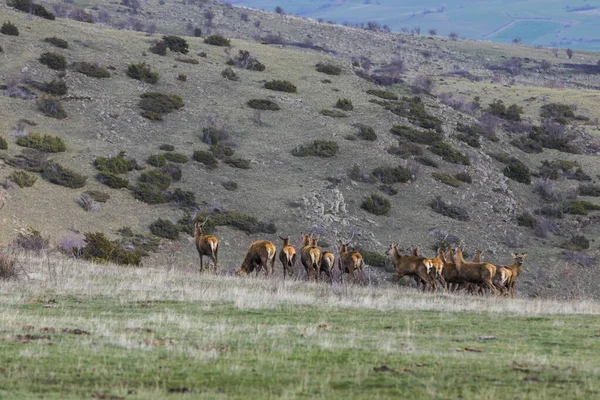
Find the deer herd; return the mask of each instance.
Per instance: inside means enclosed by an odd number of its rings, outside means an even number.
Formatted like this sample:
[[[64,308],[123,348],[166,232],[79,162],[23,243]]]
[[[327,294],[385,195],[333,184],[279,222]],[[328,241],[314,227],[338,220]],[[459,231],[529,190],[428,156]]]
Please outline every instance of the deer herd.
[[[464,261],[463,252],[461,248],[438,249],[437,257],[431,258],[423,257],[416,247],[411,248],[409,254],[403,255],[396,243],[392,243],[387,252],[396,269],[397,275],[396,285],[405,276],[412,277],[418,289],[438,291],[440,285],[447,291],[463,290],[472,294],[483,294],[489,292],[495,294],[514,294],[516,280],[523,270],[523,263],[528,254],[517,253],[513,254],[513,264],[501,266],[481,261],[481,250],[476,251],[472,261]],[[290,243],[290,237],[279,237],[282,241],[282,248],[278,255],[282,265],[284,281],[288,275],[292,276],[299,255],[308,280],[320,281],[324,272],[331,284],[335,267],[336,255],[328,251],[324,251],[318,247],[318,239],[307,233],[302,233],[302,244],[299,252]],[[263,268],[266,275],[273,275],[277,250],[275,244],[266,240],[257,240],[251,244],[236,275],[247,275],[256,270],[256,276]],[[339,242],[339,250],[337,267],[343,283],[345,273],[356,283],[360,277],[364,283],[363,256],[357,251],[348,249],[352,238],[347,243]],[[218,263],[218,240],[215,236],[203,233],[204,222],[195,224],[194,235],[195,244],[200,257],[200,271],[203,271],[203,257],[207,256],[212,262],[216,271]]]

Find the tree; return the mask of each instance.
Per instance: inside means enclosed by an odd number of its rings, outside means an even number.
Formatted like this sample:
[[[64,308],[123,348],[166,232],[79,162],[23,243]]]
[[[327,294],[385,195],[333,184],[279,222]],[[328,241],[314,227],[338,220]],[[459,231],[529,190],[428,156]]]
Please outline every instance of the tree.
[[[458,34],[454,32],[451,32],[448,36],[450,39],[454,41],[458,39]]]
[[[514,38],[512,42],[514,43],[512,44],[521,44],[522,39],[519,37],[515,37],[517,38]]]
[[[567,48],[566,51],[566,53],[569,59],[572,59],[573,55],[573,50],[569,48]]]
[[[278,6],[275,7],[275,12],[280,15],[285,15],[285,12],[282,7]]]
[[[414,28],[414,33],[415,31],[416,35],[420,35],[421,31],[421,28],[417,26],[417,27]]]
[[[428,32],[430,34],[428,35],[435,36],[437,35],[437,30],[432,28],[431,30],[430,28]]]

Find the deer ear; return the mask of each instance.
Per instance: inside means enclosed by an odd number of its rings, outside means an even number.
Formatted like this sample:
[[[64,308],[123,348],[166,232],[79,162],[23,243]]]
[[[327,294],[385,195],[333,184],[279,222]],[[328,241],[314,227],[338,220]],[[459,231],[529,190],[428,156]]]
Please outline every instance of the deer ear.
[[[523,258],[525,258],[529,255],[527,254],[522,254],[521,257]]]

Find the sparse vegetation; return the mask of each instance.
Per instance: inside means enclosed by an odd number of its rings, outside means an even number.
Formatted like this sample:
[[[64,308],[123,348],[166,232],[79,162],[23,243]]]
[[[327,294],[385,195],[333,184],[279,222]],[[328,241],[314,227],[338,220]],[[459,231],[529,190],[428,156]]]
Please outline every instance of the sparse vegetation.
[[[348,115],[341,111],[337,110],[334,110],[324,109],[320,111],[320,114],[323,115],[335,118],[339,118],[348,117]]]
[[[587,196],[600,197],[600,186],[596,185],[589,184],[587,185],[580,185],[578,189],[578,191],[579,195],[583,196]]]
[[[343,70],[339,67],[334,65],[321,63],[316,64],[316,71],[327,74],[328,75],[340,75],[342,71]]]
[[[182,82],[186,82],[187,80],[187,75],[185,74],[178,74],[177,79],[178,80]]]
[[[435,154],[439,156],[444,160],[451,163],[466,165],[471,165],[468,157],[463,154],[458,150],[451,146],[450,144],[441,141],[435,143],[428,147],[428,150]]]
[[[297,89],[295,85],[288,81],[282,80],[272,80],[272,81],[265,82],[264,87],[270,90],[277,91],[292,93],[296,93]]]
[[[252,99],[247,102],[248,106],[255,109],[262,110],[276,111],[280,110],[280,108],[278,104],[270,100],[264,99]]]
[[[471,175],[467,172],[460,172],[454,175],[457,180],[470,184],[472,183],[472,179]]]
[[[386,100],[398,100],[398,96],[394,93],[385,90],[377,89],[370,89],[365,92],[368,94],[376,96]]]
[[[432,177],[441,182],[447,185],[455,187],[459,187],[460,185],[460,181],[454,177],[451,176],[447,174],[434,172],[436,173],[432,173]]]
[[[272,222],[261,221],[254,217],[240,212],[230,211],[224,211],[220,212],[216,211],[213,213],[200,213],[196,218],[197,221],[202,221],[206,220],[206,226],[230,226],[250,234],[262,233],[273,234],[277,232],[276,225]],[[206,233],[210,232],[210,229],[205,229]]]
[[[68,90],[67,84],[64,80],[54,79],[50,82],[46,82],[41,86],[41,90],[53,96],[62,96],[67,94]]]
[[[456,220],[463,221],[469,221],[470,219],[469,215],[467,210],[459,206],[450,204],[445,202],[439,195],[432,200],[429,204],[433,211]]]
[[[132,63],[128,65],[127,75],[132,78],[152,84],[156,84],[159,78],[159,73],[152,71],[150,67],[144,62],[140,63]]]
[[[358,137],[359,137],[364,140],[371,141],[375,141],[377,140],[377,136],[374,130],[371,126],[360,124],[357,125],[358,129]]]
[[[115,157],[97,157],[94,161],[94,166],[99,170],[103,172],[109,172],[115,174],[122,174],[133,170],[134,166],[131,161],[127,159],[122,155],[119,155]]]
[[[361,204],[361,208],[375,215],[387,215],[391,208],[391,204],[389,200],[377,194],[372,193],[369,197],[365,198]]]
[[[540,116],[544,118],[552,118],[556,122],[562,124],[566,124],[575,118],[575,114],[572,108],[568,105],[560,103],[550,103],[542,105],[540,112]]]
[[[157,204],[169,202],[169,198],[165,195],[164,191],[154,185],[150,183],[144,182],[139,182],[131,188],[135,198],[148,204]],[[166,177],[170,180],[172,178]]]
[[[186,54],[188,53],[188,44],[186,40],[178,36],[163,36],[162,40],[171,51]]]
[[[221,73],[222,76],[227,79],[231,81],[239,81],[239,77],[231,67],[226,67]]]
[[[225,163],[233,167],[241,169],[250,169],[250,160],[245,159],[237,157],[225,157],[223,161]]]
[[[217,159],[212,153],[208,151],[198,150],[199,151],[194,151],[193,155],[193,159],[205,165],[210,168],[216,168],[218,163]]]
[[[385,184],[404,183],[409,181],[412,177],[410,172],[405,168],[401,166],[395,167],[379,167],[374,169],[371,174],[374,178]]]
[[[490,114],[507,120],[514,121],[520,121],[523,113],[523,108],[515,104],[511,104],[511,105],[507,107],[502,100],[496,100],[490,103],[486,111]]]
[[[130,251],[124,249],[118,241],[111,241],[101,232],[88,232],[84,234],[85,238],[85,246],[81,251],[81,257],[94,262],[111,262],[124,265],[139,265],[141,262],[141,254],[138,250]]]
[[[227,64],[236,67],[253,71],[263,71],[266,69],[265,65],[259,62],[256,58],[252,57],[248,51],[243,50],[239,50],[238,56],[234,58],[230,58],[227,62]]]
[[[188,162],[189,158],[185,155],[180,153],[168,152],[161,155],[167,160],[167,161],[175,163],[183,164]]]
[[[424,153],[422,147],[415,143],[400,140],[397,146],[392,146],[387,149],[387,153],[398,156],[404,159],[406,159],[412,156],[420,156]]]
[[[514,157],[510,162],[503,170],[503,174],[509,178],[518,182],[526,184],[531,184],[531,176],[529,168],[524,163]]]
[[[142,113],[141,115],[147,118],[151,117],[155,114],[161,116],[179,109],[184,106],[183,99],[177,94],[169,95],[157,92],[147,92],[140,95],[141,99],[138,105],[143,111],[151,114],[146,114]]]
[[[405,97],[404,96],[400,102],[384,102],[384,107],[396,115],[407,118],[411,123],[426,129],[431,129],[441,133],[442,131],[442,121],[438,118],[432,115],[426,110],[425,106],[420,97],[415,96],[411,98]]]
[[[171,201],[177,204],[180,208],[189,209],[193,209],[199,207],[195,199],[195,194],[190,191],[186,191],[179,188],[176,188],[173,192],[171,196]]]
[[[165,151],[170,152],[175,150],[175,147],[173,145],[167,144],[161,144],[159,147],[159,149]]]
[[[319,140],[314,140],[311,144],[307,145],[303,145],[295,147],[292,151],[292,155],[299,157],[313,156],[324,157],[332,157],[336,155],[339,149],[338,145],[335,141]]]
[[[66,49],[68,48],[68,42],[55,36],[53,37],[49,37],[44,39],[44,43],[45,42],[49,43],[56,47]]]
[[[106,68],[87,62],[77,62],[73,64],[74,70],[87,76],[97,78],[107,78],[111,76],[110,72]]]
[[[517,216],[517,222],[519,226],[523,226],[531,228],[535,227],[537,222],[536,218],[532,214],[528,212],[525,212]]]
[[[165,219],[158,219],[152,223],[149,227],[151,233],[156,236],[172,240],[176,240],[179,235],[179,229],[177,225],[170,221]]]
[[[32,0],[10,0],[7,4],[20,11],[41,17],[42,18],[50,20],[55,20],[55,15],[47,10],[43,5],[34,3]]]
[[[163,167],[167,164],[167,160],[165,156],[161,154],[153,154],[148,157],[147,162],[148,164],[157,168]]]
[[[176,61],[188,64],[196,65],[199,64],[199,60],[198,60],[194,58],[187,58],[180,57],[176,58]]]
[[[12,173],[9,177],[11,181],[18,185],[20,188],[29,187],[33,186],[37,180],[37,176],[33,174],[26,171],[18,170]]]
[[[84,186],[87,179],[85,176],[77,173],[64,167],[57,163],[48,163],[44,168],[42,172],[42,177],[48,181],[52,183],[70,188],[80,188]]]
[[[8,144],[5,138],[1,136],[0,137],[0,150],[4,150],[8,149]]]
[[[230,40],[221,35],[217,34],[212,34],[214,35],[207,36],[204,41],[207,44],[215,46],[228,47],[231,45]]]
[[[52,96],[48,95],[42,95],[36,102],[38,110],[48,117],[59,119],[63,119],[67,118],[67,114],[62,105],[60,101]]]
[[[354,108],[351,100],[344,98],[340,98],[336,103],[335,107],[345,111],[352,111]]]
[[[5,22],[4,22],[0,28],[0,33],[4,35],[15,36],[19,36],[19,32],[18,27],[9,21]]]
[[[226,182],[222,182],[222,186],[227,190],[230,191],[234,191],[238,189],[238,183],[234,181],[224,181]]]
[[[89,195],[94,201],[102,203],[106,203],[110,198],[110,194],[100,191],[94,190],[90,190],[85,192],[85,194]]]
[[[411,127],[399,125],[396,125],[391,128],[390,132],[394,134],[402,137],[402,138],[411,142],[423,144],[433,144],[442,140],[443,138],[443,134],[432,130],[422,131],[415,129]]]
[[[39,61],[50,68],[56,70],[65,70],[67,66],[66,60],[64,56],[56,53],[50,52],[45,52],[40,56]]]
[[[67,147],[63,139],[59,137],[46,134],[43,136],[37,133],[32,133],[25,136],[19,137],[16,142],[20,146],[31,148],[46,152],[53,153],[57,153],[66,151]]]
[[[172,182],[172,178],[168,175],[157,169],[146,171],[141,174],[139,178],[139,182],[151,184],[161,190],[166,190],[170,186]]]

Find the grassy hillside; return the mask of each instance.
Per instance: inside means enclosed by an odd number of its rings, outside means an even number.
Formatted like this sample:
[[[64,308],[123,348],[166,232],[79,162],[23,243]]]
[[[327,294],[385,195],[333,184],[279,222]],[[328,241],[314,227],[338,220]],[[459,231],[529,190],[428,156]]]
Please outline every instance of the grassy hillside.
[[[16,143],[26,132],[59,136],[66,144],[66,152],[36,155],[36,160],[47,158],[88,178],[83,187],[74,189],[50,183],[51,162],[32,187],[20,188],[9,180],[1,191],[7,204],[0,212],[0,243],[6,246],[30,225],[51,239],[51,244],[80,243],[85,232],[101,231],[116,239],[123,227],[148,236],[150,225],[160,217],[175,223],[188,212],[217,213],[223,225],[215,230],[222,243],[221,268],[229,271],[240,264],[244,250],[252,240],[290,234],[297,242],[300,231],[314,231],[334,251],[336,239],[354,238],[356,245],[381,255],[392,240],[406,246],[419,244],[427,255],[445,239],[462,242],[471,250],[484,249],[486,259],[501,264],[509,263],[511,251],[530,253],[520,285],[522,293],[534,296],[589,296],[597,294],[594,273],[597,255],[596,197],[578,196],[580,183],[593,194],[599,168],[596,159],[598,126],[596,112],[598,81],[596,53],[575,52],[572,59],[547,49],[365,31],[214,4],[204,6],[148,2],[134,18],[147,22],[160,17],[167,33],[181,34],[199,26],[203,37],[184,36],[190,51],[185,55],[168,50],[164,57],[149,51],[163,36],[58,18],[53,21],[30,17],[2,4],[0,9],[20,30],[19,36],[0,35],[0,78],[5,96],[0,97],[0,136],[7,140],[7,150],[1,150],[0,180],[4,181],[23,165],[15,162],[25,149]],[[170,185],[164,204],[146,204],[133,194],[139,179],[147,180],[165,143],[189,159],[180,165],[182,179]],[[110,189],[94,177],[100,172],[93,164],[98,157],[113,157],[122,152],[141,167],[119,175],[129,180],[129,188]],[[158,250],[144,259],[144,266],[175,259],[185,269],[199,264],[190,236],[182,231],[177,242],[162,241]],[[140,95],[153,92],[180,96],[184,105],[155,122],[141,116]],[[69,92],[58,96],[67,118],[50,118],[39,112],[43,83],[62,78]],[[239,80],[229,80],[222,75],[229,59],[238,57],[242,49],[266,66],[264,72],[231,67]],[[542,128],[541,106],[561,102],[577,114],[564,125],[549,123]],[[488,105],[498,99],[523,107],[521,123],[488,116]],[[234,156],[217,151],[217,169],[192,159],[196,151],[208,152],[215,134]],[[336,143],[338,151],[333,157],[293,156],[316,140]],[[516,182],[502,172],[511,165],[510,156],[522,161],[534,175],[530,184]],[[126,75],[130,64],[143,62],[160,75],[156,84],[141,82]],[[38,60],[45,51],[64,55],[67,65],[65,72],[52,70]],[[111,195],[107,202],[88,206],[88,212],[78,203],[84,191],[95,190]],[[390,203],[388,212],[377,216],[361,206],[374,193]],[[97,79],[79,72],[83,61],[106,69],[111,76]],[[247,105],[251,99],[269,100],[279,105],[279,111],[258,111]],[[220,47],[204,43],[209,32],[232,37],[230,47]],[[288,81],[296,87],[295,93],[270,90],[264,85],[275,80]],[[196,206],[186,207],[175,195],[175,188],[195,195]],[[341,75],[328,75],[315,69],[319,63],[341,67]],[[362,139],[359,126],[373,127],[375,141]],[[43,40],[55,36],[68,42],[65,50]],[[400,100],[383,100],[372,90],[388,91]],[[393,86],[376,85],[370,75],[396,82]],[[354,106],[343,112],[335,104],[345,99]],[[517,225],[523,215],[533,214],[528,226]],[[122,17],[111,4],[113,22]],[[369,270],[375,277],[382,269],[380,265]],[[467,136],[480,144],[472,148]],[[271,45],[249,40],[254,36]],[[208,27],[206,11],[213,13]]]

